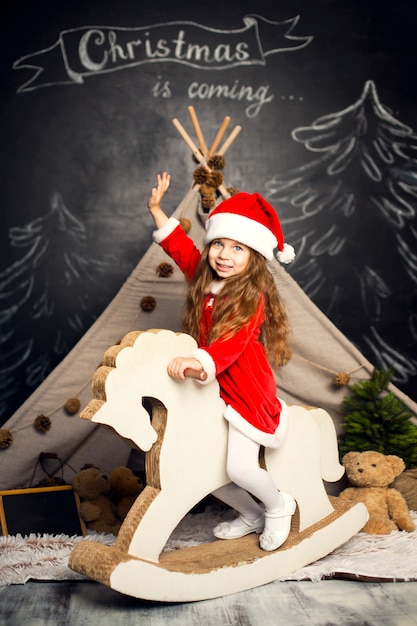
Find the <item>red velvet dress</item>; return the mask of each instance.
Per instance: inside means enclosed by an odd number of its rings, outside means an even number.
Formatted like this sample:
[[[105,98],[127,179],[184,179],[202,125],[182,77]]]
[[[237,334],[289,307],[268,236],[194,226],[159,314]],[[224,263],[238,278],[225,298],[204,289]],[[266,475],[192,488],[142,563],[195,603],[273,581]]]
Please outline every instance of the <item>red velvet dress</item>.
[[[215,292],[206,295],[204,302],[201,321],[202,332],[198,350],[194,351],[192,355],[200,361],[208,375],[205,385],[217,377],[220,388],[220,394],[227,406],[224,414],[225,418],[244,434],[262,445],[273,447],[279,446],[286,430],[286,404],[277,398],[276,382],[262,344],[259,339],[262,324],[265,318],[264,309],[264,299],[261,294],[256,312],[251,321],[230,338],[218,340],[208,345],[207,339],[211,326],[212,311],[216,297]],[[193,276],[201,257],[200,252],[181,227],[175,224],[174,218],[170,218],[171,232],[161,240],[157,238],[158,231],[154,234],[155,239],[189,279]],[[278,429],[281,421],[285,423]]]

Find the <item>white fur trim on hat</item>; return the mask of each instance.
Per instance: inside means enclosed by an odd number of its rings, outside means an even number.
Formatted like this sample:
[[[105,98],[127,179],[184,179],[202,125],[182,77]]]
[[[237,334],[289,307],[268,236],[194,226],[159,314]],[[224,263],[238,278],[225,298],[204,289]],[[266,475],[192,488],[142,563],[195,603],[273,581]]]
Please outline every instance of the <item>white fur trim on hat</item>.
[[[209,243],[216,239],[227,238],[241,243],[257,251],[270,261],[273,257],[273,251],[278,245],[277,239],[270,229],[259,222],[238,214],[225,212],[216,214],[209,218],[206,223],[206,230],[205,243]]]

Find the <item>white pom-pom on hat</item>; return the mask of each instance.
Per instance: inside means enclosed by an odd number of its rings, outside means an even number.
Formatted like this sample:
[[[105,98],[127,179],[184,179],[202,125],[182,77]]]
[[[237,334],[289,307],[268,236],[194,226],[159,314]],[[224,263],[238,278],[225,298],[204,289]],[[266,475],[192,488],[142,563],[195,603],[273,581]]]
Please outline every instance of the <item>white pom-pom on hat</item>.
[[[275,210],[259,193],[248,194],[244,192],[240,192],[224,201],[212,210],[206,222],[206,233],[205,242],[208,243],[216,239],[227,238],[237,241],[259,252],[268,260],[275,258],[282,263],[290,263],[295,257],[295,252],[293,247],[285,242],[279,219]]]
[[[282,252],[278,249],[276,249],[275,254],[277,260],[284,264],[287,264],[291,262],[295,259],[295,251],[293,246],[289,244],[285,243],[284,243]]]

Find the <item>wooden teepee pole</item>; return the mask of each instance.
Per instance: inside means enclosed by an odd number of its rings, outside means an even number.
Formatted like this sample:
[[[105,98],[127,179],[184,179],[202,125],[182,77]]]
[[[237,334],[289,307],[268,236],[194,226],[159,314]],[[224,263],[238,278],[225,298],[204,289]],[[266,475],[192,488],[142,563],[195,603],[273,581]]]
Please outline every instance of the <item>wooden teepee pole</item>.
[[[230,134],[228,138],[226,140],[221,148],[216,152],[220,155],[224,155],[236,138],[240,132],[242,128],[240,125],[237,125]]]
[[[207,154],[207,159],[210,159],[214,154],[223,137],[228,125],[230,122],[231,118],[228,116],[226,116],[223,121],[213,142]]]
[[[191,120],[199,143],[200,149],[204,157],[206,156],[207,152],[207,148],[196,113],[193,106],[189,106],[188,109]]]
[[[183,127],[177,118],[173,118],[172,122],[192,152],[197,161],[200,163],[202,162],[204,158],[200,151],[193,141],[189,135]]]

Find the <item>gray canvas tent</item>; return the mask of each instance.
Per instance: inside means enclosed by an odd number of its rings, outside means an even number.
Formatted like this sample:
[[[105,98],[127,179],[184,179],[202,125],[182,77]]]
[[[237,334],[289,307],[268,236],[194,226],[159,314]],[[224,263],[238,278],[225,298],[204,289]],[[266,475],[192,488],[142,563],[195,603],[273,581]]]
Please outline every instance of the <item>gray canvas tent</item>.
[[[128,444],[104,427],[68,414],[64,407],[69,398],[79,398],[82,410],[92,398],[90,385],[91,379],[107,348],[118,343],[128,331],[155,328],[179,330],[185,291],[185,280],[177,267],[169,277],[158,277],[157,268],[162,261],[170,261],[158,245],[153,242],[115,297],[93,325],[56,368],[3,426],[14,436],[10,447],[0,450],[0,489],[27,487],[45,477],[37,462],[41,452],[55,454],[67,464],[63,468],[64,481],[71,482],[73,474],[72,467],[77,471],[86,463],[94,464],[107,473],[117,466],[128,464],[132,451]],[[288,403],[322,407],[333,416],[337,430],[341,420],[338,410],[347,388],[333,385],[333,377],[340,372],[350,373],[351,380],[369,378],[374,367],[310,300],[282,266],[273,260],[270,267],[280,292],[285,300],[293,331],[292,346],[294,358],[276,374],[279,393]],[[173,215],[189,219],[192,225],[190,235],[200,248],[203,244],[204,230],[200,193],[197,188],[191,188]],[[34,419],[41,414],[49,416],[52,425],[46,433],[40,433],[34,429]],[[141,309],[141,299],[150,294],[157,301],[154,311],[146,312]],[[396,394],[417,414],[417,404],[393,386]]]

